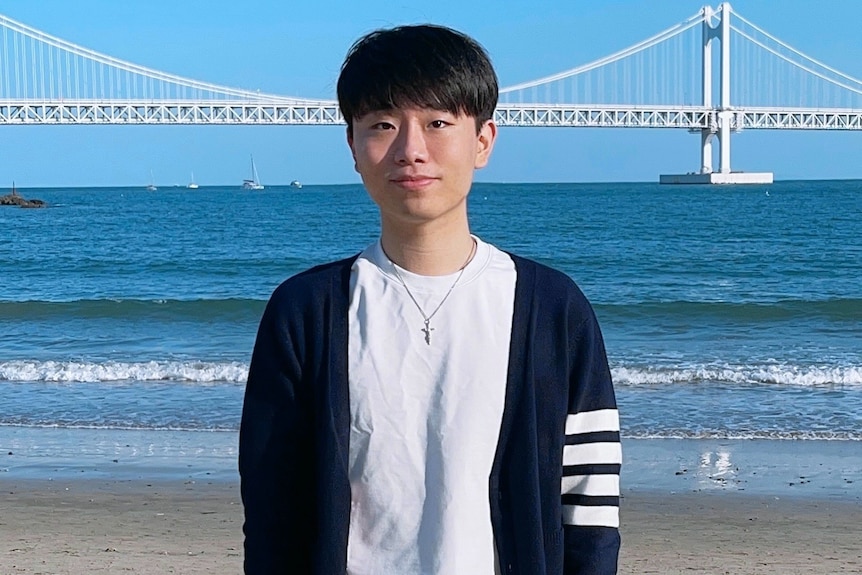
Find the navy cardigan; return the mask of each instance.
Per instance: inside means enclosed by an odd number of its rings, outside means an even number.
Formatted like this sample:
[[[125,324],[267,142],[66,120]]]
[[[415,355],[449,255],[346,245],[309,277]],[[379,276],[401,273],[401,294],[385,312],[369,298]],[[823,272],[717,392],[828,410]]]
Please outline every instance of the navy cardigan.
[[[351,494],[348,478],[349,403],[347,374],[349,279],[355,257],[319,266],[288,279],[274,291],[263,316],[252,356],[241,421],[239,453],[242,498],[245,509],[245,573],[249,575],[290,574],[345,575]],[[512,255],[517,275],[505,404],[498,446],[489,482],[491,517],[500,566],[503,574],[532,575],[616,574],[620,537],[616,526],[563,525],[563,505],[619,506],[619,497],[561,493],[562,475],[619,474],[619,462],[563,467],[563,446],[590,442],[619,448],[619,430],[566,436],[565,422],[568,415],[597,410],[617,410],[601,332],[589,303],[570,278],[546,266]]]

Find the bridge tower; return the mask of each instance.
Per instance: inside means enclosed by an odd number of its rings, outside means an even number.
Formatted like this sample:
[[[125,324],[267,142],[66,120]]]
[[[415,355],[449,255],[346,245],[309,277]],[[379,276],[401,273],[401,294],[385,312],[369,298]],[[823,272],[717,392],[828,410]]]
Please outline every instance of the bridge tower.
[[[711,183],[773,183],[773,176],[771,172],[760,173],[750,172],[732,172],[730,162],[730,148],[732,125],[734,114],[731,102],[730,93],[730,21],[732,10],[729,2],[723,2],[716,11],[709,6],[703,7],[702,40],[702,106],[716,112],[717,126],[700,129],[701,145],[701,167],[699,172],[680,175],[660,175],[660,183],[690,184]],[[719,106],[713,104],[714,85],[713,58],[712,47],[715,40],[720,43],[719,96]],[[713,168],[713,141],[717,134],[719,142],[719,169],[717,173]],[[720,14],[720,20],[714,27],[710,22]]]

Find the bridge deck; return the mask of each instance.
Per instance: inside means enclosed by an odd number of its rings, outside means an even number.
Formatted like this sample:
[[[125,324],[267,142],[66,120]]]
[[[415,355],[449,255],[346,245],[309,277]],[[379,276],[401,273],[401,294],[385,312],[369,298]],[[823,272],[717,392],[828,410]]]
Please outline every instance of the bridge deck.
[[[69,100],[0,100],[0,124],[155,124],[336,125],[344,123],[335,101],[302,102],[268,101],[192,101],[188,100],[158,101],[127,100],[123,101]],[[495,112],[495,121],[500,126],[525,127],[575,127],[678,128],[717,131],[720,114],[731,114],[731,129],[862,130],[862,110],[818,109],[738,108],[726,111],[701,107],[666,107],[547,105],[541,104],[501,104]]]

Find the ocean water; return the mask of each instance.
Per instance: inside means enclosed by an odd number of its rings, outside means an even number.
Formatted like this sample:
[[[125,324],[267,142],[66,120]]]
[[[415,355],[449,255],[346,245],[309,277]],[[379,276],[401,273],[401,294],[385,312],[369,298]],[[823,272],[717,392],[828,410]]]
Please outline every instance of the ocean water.
[[[67,458],[79,465],[146,455],[157,464],[234,458],[244,385],[258,321],[270,292],[285,278],[312,265],[356,253],[378,237],[377,211],[360,186],[271,187],[254,193],[231,187],[165,188],[31,189],[20,193],[49,202],[41,211],[0,206],[0,452],[22,456],[0,460],[0,468]],[[662,186],[651,184],[476,184],[469,200],[473,232],[501,248],[553,265],[573,277],[592,302],[602,327],[617,392],[624,437],[862,441],[862,181],[800,181],[761,186]]]

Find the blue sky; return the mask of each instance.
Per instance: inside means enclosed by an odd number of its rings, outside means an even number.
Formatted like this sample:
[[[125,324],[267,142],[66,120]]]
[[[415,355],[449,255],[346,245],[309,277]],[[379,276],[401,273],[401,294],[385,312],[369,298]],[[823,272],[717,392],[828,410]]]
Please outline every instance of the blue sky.
[[[531,2],[405,1],[365,0],[361,1],[191,0],[5,0],[0,7],[4,15],[66,40],[115,57],[160,70],[218,84],[308,98],[334,98],[334,86],[343,56],[356,37],[376,28],[408,23],[431,22],[452,26],[477,38],[490,52],[503,86],[534,79],[580,65],[631,45],[696,13],[706,3],[701,0],[536,0]],[[210,126],[0,126],[0,190],[14,179],[19,187],[145,185],[152,169],[157,185],[186,184],[192,171],[200,185],[237,184],[248,175],[248,156],[253,153],[263,184],[285,184],[296,178],[307,184],[357,183],[341,127],[247,126],[222,127]],[[477,180],[497,182],[538,182],[657,181],[659,173],[682,173],[699,168],[699,138],[683,130],[631,129],[507,128],[502,129],[491,165],[477,174]],[[862,21],[862,1],[840,0],[818,3],[802,0],[737,0],[732,7],[751,21],[796,48],[856,78],[862,77],[862,48],[857,25]],[[862,178],[862,132],[783,132],[750,130],[733,136],[732,168],[747,171],[773,171],[777,179]]]

